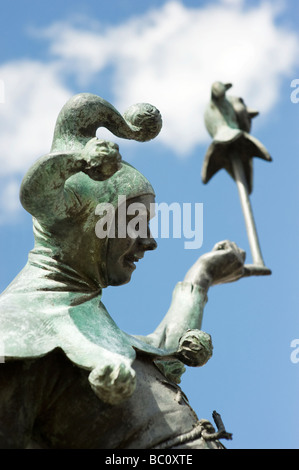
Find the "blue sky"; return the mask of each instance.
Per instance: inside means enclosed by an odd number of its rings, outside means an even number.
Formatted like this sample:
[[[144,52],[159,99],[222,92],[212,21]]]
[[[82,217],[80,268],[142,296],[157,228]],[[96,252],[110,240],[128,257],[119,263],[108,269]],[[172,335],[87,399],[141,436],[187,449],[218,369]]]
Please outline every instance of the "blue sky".
[[[236,283],[211,288],[202,328],[212,335],[215,355],[204,368],[188,370],[182,381],[182,387],[199,417],[210,419],[214,408],[221,414],[227,428],[235,436],[227,448],[299,448],[298,421],[299,363],[291,362],[291,342],[299,337],[298,304],[298,140],[299,104],[291,102],[291,81],[299,77],[299,36],[298,32],[299,6],[295,0],[269,2],[237,0],[191,1],[87,0],[83,1],[1,0],[0,79],[4,85],[4,102],[0,103],[0,261],[0,289],[4,289],[24,265],[33,243],[31,219],[18,203],[18,189],[23,175],[33,161],[49,151],[56,117],[66,100],[75,93],[86,91],[98,94],[113,104],[121,113],[133,103],[145,101],[156,105],[162,113],[164,125],[160,135],[150,143],[119,142],[122,156],[146,175],[156,190],[157,202],[204,203],[203,244],[199,250],[185,250],[183,239],[158,239],[158,250],[146,255],[138,267],[130,284],[104,291],[103,300],[108,310],[120,326],[129,333],[148,334],[156,327],[168,309],[172,290],[198,256],[210,250],[218,240],[230,239],[246,250],[248,264],[252,261],[235,183],[223,170],[206,185],[202,184],[200,174],[204,156],[210,140],[203,123],[204,108],[209,99],[211,83],[216,80],[234,83],[230,93],[242,96],[248,105],[261,111],[253,123],[252,134],[264,143],[273,158],[272,163],[254,159],[254,190],[251,198],[264,259],[273,276],[244,279]],[[107,132],[101,131],[98,136],[118,141]]]

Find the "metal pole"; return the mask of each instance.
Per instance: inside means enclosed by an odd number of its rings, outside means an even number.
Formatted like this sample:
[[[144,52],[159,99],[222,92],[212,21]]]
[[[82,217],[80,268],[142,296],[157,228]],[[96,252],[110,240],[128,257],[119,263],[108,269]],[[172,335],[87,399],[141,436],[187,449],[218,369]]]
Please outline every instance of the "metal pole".
[[[245,220],[246,228],[253,260],[253,264],[257,266],[265,267],[258,238],[256,227],[254,219],[251,205],[249,197],[249,193],[246,180],[243,166],[242,162],[237,155],[232,155],[231,158],[235,179],[237,185],[242,209]]]

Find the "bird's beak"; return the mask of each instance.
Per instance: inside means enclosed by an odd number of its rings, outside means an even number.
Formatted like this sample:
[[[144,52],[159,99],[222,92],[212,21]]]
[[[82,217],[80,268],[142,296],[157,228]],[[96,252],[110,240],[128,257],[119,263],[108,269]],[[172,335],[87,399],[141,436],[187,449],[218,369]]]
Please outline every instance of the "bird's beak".
[[[259,111],[253,109],[247,108],[247,111],[251,119],[252,118],[253,118],[257,116],[258,114],[259,116]]]
[[[226,90],[230,89],[233,85],[231,83],[227,83],[225,84],[224,85],[224,86]]]

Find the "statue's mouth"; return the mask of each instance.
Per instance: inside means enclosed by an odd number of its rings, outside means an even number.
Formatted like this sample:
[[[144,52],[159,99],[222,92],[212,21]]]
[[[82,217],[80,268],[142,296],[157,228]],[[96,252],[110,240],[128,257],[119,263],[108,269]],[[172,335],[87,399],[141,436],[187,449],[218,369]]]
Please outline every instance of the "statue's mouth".
[[[132,269],[136,269],[136,267],[135,263],[137,263],[142,257],[143,259],[143,254],[141,257],[141,255],[139,256],[135,254],[129,254],[124,257],[124,265]]]

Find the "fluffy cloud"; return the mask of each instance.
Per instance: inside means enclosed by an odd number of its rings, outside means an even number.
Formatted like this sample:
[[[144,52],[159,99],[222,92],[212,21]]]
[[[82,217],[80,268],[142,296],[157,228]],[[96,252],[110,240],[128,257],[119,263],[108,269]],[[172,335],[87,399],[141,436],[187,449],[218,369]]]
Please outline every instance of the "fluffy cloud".
[[[116,26],[105,26],[93,23],[77,26],[68,22],[54,24],[37,34],[46,38],[49,44],[50,60],[44,63],[33,60],[16,61],[0,65],[0,77],[5,85],[5,103],[0,105],[1,130],[0,149],[0,175],[12,177],[19,172],[23,172],[33,160],[49,150],[55,120],[61,107],[72,93],[71,86],[66,85],[70,76],[85,90],[101,78],[110,69],[110,94],[114,97],[112,102],[121,112],[135,102],[147,101],[156,105],[162,111],[164,126],[159,139],[175,154],[188,155],[199,144],[208,139],[203,123],[203,111],[209,97],[211,83],[216,80],[228,81],[234,84],[233,92],[244,96],[248,104],[267,114],[277,102],[282,78],[291,74],[297,59],[298,38],[295,33],[287,30],[277,24],[275,2],[262,4],[245,9],[242,0],[224,0],[203,7],[189,8],[176,1],[171,1],[138,17],[131,18]],[[11,183],[6,193],[16,194]]]
[[[285,75],[290,74],[295,61],[298,39],[294,34],[276,25],[275,20],[277,9],[274,2],[246,9],[242,7],[242,0],[224,0],[220,4],[198,8],[186,8],[180,2],[172,1],[139,17],[134,18],[121,25],[104,29],[99,27],[92,31],[82,28],[74,28],[67,24],[57,24],[48,29],[47,34],[50,40],[53,57],[72,68],[83,80],[94,76],[109,66],[115,68],[111,85],[115,98],[114,104],[122,110],[135,101],[150,101],[161,109],[165,126],[160,139],[177,154],[186,155],[207,137],[202,118],[204,108],[209,96],[211,83],[216,80],[229,81],[235,84],[234,92],[245,96],[248,104],[267,113],[277,101],[281,79]]]
[[[49,151],[55,123],[57,116],[62,104],[68,99],[71,93],[62,85],[55,65],[46,65],[35,61],[26,60],[8,63],[0,66],[0,76],[4,84],[4,101],[0,106],[1,131],[0,148],[0,176],[21,172],[27,169],[29,164],[35,160],[42,154]]]
[[[21,208],[21,204],[19,200],[19,192],[20,182],[16,177],[11,177],[8,179],[4,179],[0,178],[0,198],[1,202],[0,219],[0,225],[7,223],[7,221],[13,222],[18,220],[17,215]]]

